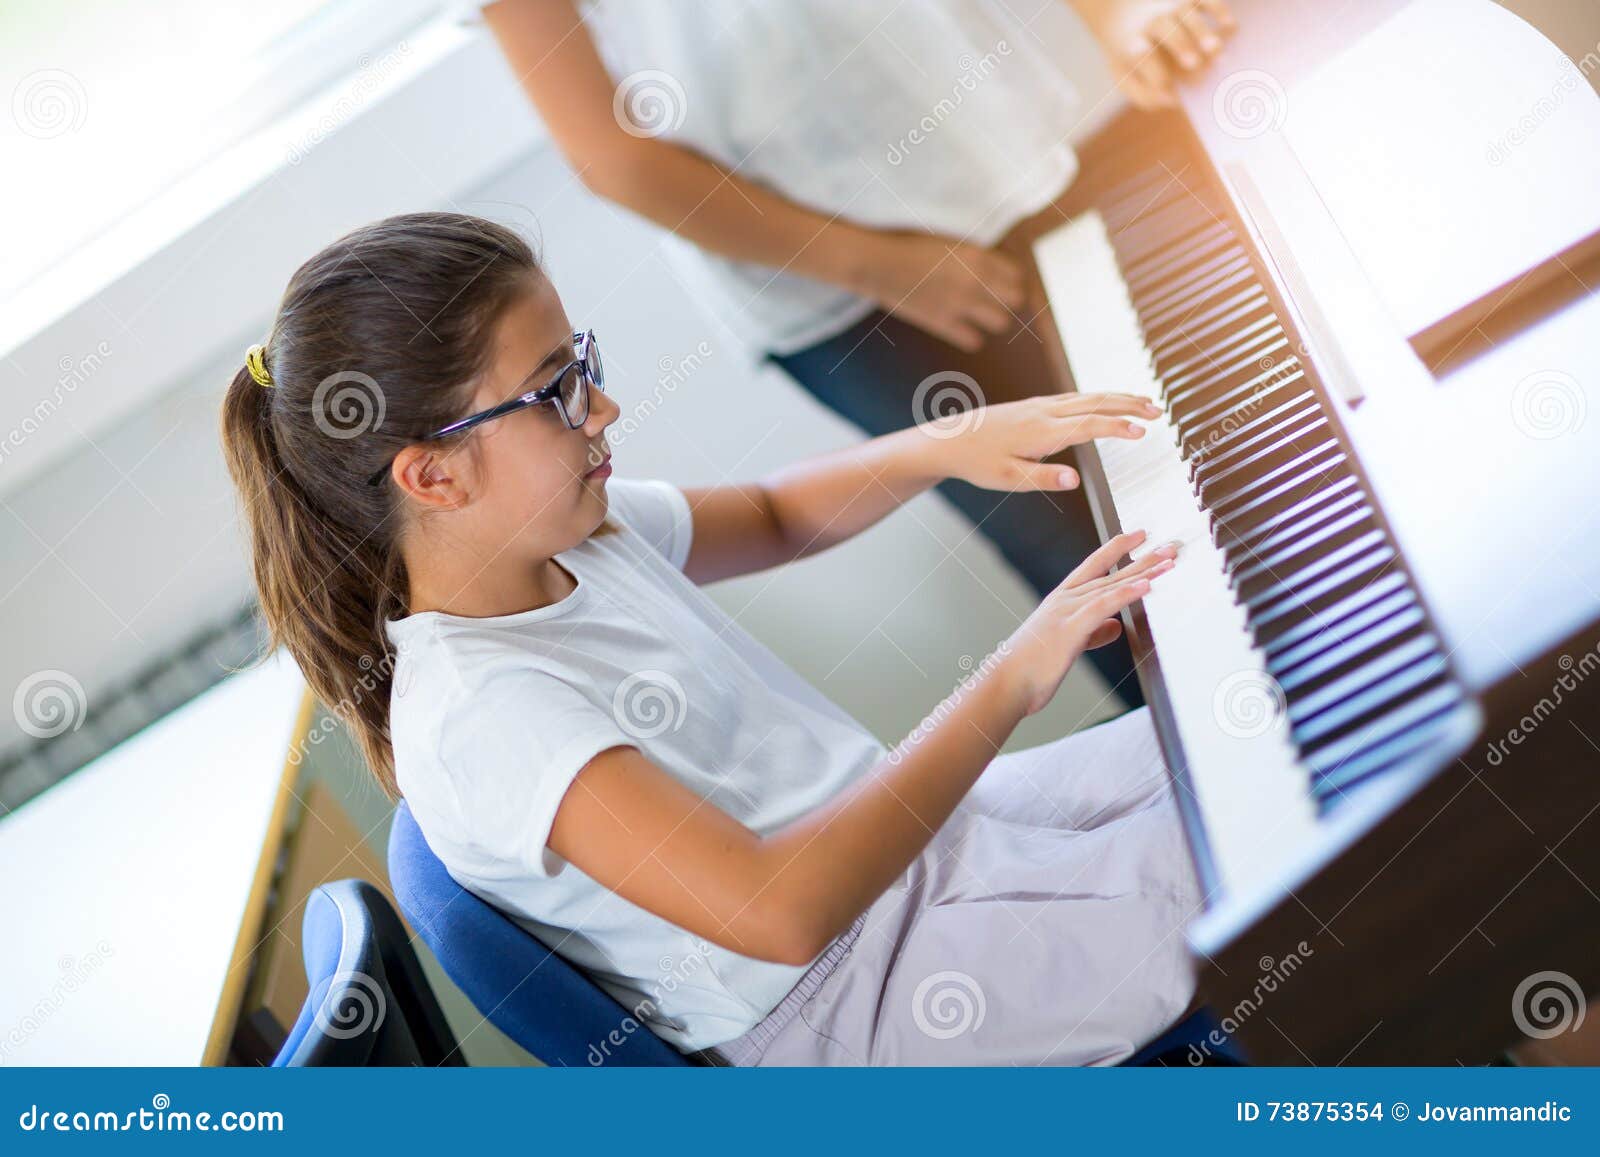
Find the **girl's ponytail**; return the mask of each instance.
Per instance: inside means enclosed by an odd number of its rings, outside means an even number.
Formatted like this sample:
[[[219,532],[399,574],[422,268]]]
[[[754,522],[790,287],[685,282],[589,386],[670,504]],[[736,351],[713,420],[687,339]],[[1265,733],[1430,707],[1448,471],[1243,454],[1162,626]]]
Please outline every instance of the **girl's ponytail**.
[[[385,220],[351,234],[307,262],[293,277],[265,347],[252,348],[251,361],[236,372],[223,402],[222,439],[228,468],[238,491],[261,609],[274,641],[290,650],[315,694],[350,727],[378,783],[392,799],[398,795],[389,729],[389,705],[395,658],[384,625],[407,611],[407,581],[397,542],[404,515],[392,482],[367,483],[400,449],[460,415],[467,404],[471,381],[488,361],[491,328],[505,308],[540,275],[535,258],[519,236],[487,221],[455,214],[417,214]]]
[[[387,619],[405,615],[405,580],[395,551],[385,558],[378,548],[321,513],[277,454],[270,418],[270,391],[256,383],[247,369],[239,370],[229,388],[223,408],[224,444],[229,469],[237,486],[249,537],[258,598],[275,645],[283,645],[295,656],[313,692],[350,727],[378,783],[391,798],[398,796],[389,733],[389,705],[394,657],[383,626]]]

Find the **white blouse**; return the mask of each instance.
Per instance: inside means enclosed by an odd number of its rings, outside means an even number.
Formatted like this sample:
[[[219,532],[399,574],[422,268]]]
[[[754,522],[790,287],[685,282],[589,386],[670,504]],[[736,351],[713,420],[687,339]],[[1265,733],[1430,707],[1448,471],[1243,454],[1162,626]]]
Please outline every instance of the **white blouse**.
[[[869,227],[933,232],[987,246],[1060,195],[1077,171],[1070,136],[1088,112],[1066,68],[1086,60],[1083,28],[1059,0],[1031,4],[1016,14],[1000,0],[699,0],[590,0],[581,10],[617,87],[613,109],[627,130],[684,144],[729,170],[815,211]],[[871,311],[874,305],[836,287],[763,266],[727,260],[675,239],[671,246],[689,282],[737,333],[765,352],[790,353],[837,334]]]

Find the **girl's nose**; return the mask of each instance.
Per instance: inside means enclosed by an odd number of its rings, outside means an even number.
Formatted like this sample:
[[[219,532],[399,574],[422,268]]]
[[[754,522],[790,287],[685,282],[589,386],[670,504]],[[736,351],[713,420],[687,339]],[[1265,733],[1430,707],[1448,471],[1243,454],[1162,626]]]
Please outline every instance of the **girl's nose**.
[[[585,434],[591,438],[596,437],[617,420],[620,415],[620,407],[610,395],[597,389],[590,391],[590,412],[584,428]]]

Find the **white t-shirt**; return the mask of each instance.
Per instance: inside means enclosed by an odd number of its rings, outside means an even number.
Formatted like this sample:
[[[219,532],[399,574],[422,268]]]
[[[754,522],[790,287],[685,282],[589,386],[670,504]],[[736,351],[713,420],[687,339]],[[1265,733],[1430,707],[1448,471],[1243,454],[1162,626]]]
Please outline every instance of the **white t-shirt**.
[[[1067,67],[1105,69],[1080,25],[1061,3],[1026,2],[1014,14],[1006,0],[586,0],[581,11],[616,87],[613,110],[633,133],[677,142],[809,209],[870,227],[940,233],[986,246],[1060,195],[1077,172],[1072,136],[1090,114]],[[684,277],[741,336],[763,351],[787,354],[838,334],[872,311],[873,303],[824,283],[759,265],[728,260],[673,237],[668,244]]]
[[[759,834],[776,830],[827,801],[884,757],[884,748],[871,734],[739,627],[682,574],[692,535],[691,513],[683,493],[666,483],[611,481],[610,521],[621,529],[594,537],[557,557],[578,584],[560,603],[518,614],[476,620],[427,611],[388,624],[397,653],[390,719],[399,785],[429,843],[458,882],[516,918],[544,943],[577,965],[663,1037],[685,1050],[706,1048],[743,1034],[776,1005],[806,970],[753,959],[707,943],[608,891],[545,846],[554,816],[574,777],[597,753],[616,746],[635,746],[679,781]]]

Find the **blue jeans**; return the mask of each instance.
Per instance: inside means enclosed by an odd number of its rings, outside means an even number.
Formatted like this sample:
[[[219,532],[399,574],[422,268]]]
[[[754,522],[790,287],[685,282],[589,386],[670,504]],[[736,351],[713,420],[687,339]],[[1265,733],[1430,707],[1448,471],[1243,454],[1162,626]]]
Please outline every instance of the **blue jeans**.
[[[821,402],[872,436],[893,432],[932,415],[924,401],[922,413],[913,412],[918,386],[932,375],[956,372],[974,379],[987,403],[1000,402],[1052,391],[1055,380],[1039,337],[1022,327],[1012,334],[989,336],[980,352],[971,355],[883,312],[874,312],[845,332],[793,354],[772,356],[772,360]],[[1042,598],[1100,543],[1083,491],[1009,494],[984,490],[953,480],[938,487],[941,493],[970,519]],[[1144,704],[1127,644],[1122,639],[1089,653],[1090,661],[1129,708]]]

